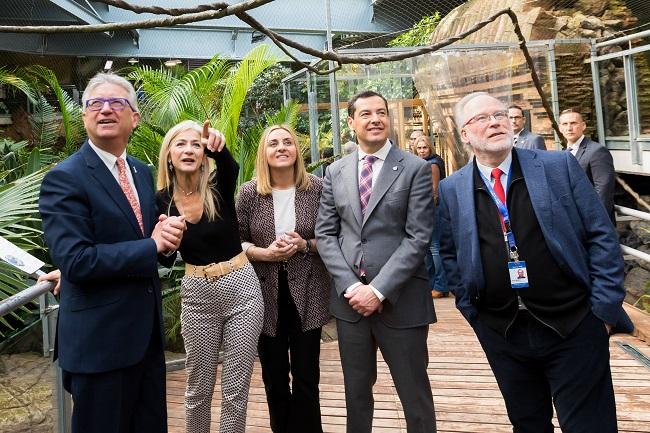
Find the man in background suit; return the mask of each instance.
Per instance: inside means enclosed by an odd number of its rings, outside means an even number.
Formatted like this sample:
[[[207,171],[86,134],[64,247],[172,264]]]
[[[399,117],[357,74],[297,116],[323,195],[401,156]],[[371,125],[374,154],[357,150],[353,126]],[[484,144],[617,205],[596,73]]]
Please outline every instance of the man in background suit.
[[[165,392],[165,364],[163,348],[163,320],[161,308],[161,291],[157,265],[159,259],[179,246],[184,226],[183,218],[157,216],[151,172],[146,165],[126,154],[127,141],[140,118],[132,85],[123,78],[110,74],[97,74],[88,84],[83,96],[83,119],[88,138],[79,151],[57,165],[46,175],[42,184],[39,205],[45,236],[52,260],[61,269],[61,293],[55,353],[63,372],[64,387],[73,397],[72,433],[155,433],[167,431]],[[174,257],[168,257],[165,264],[170,265]]]
[[[567,142],[567,149],[573,154],[593,185],[613,224],[615,224],[614,200],[615,182],[615,173],[612,155],[606,147],[584,136],[586,125],[580,112],[574,109],[566,109],[559,116],[560,129]]]
[[[348,124],[358,138],[358,150],[330,165],[324,180],[320,208],[315,230],[319,253],[334,281],[331,297],[331,312],[337,319],[338,339],[345,384],[348,433],[367,433],[371,432],[374,404],[372,389],[377,377],[377,350],[378,346],[388,365],[403,407],[409,433],[432,433],[436,431],[432,394],[427,372],[428,359],[427,342],[428,325],[436,320],[426,272],[423,262],[432,232],[433,216],[432,188],[430,166],[427,162],[392,145],[389,139],[389,114],[385,97],[368,90],[351,98],[348,105]]]
[[[441,253],[450,289],[455,293],[457,306],[473,328],[485,352],[503,396],[514,433],[553,433],[553,402],[563,432],[617,432],[616,410],[609,361],[608,334],[612,328],[629,332],[633,326],[621,306],[625,293],[623,286],[623,261],[616,233],[586,176],[573,157],[566,152],[538,152],[514,148],[505,104],[484,92],[466,95],[456,106],[455,115],[462,139],[473,148],[476,159],[440,183],[439,223],[441,230]],[[516,277],[521,273],[528,277],[524,282]]]
[[[512,105],[508,107],[508,116],[514,134],[513,141],[516,148],[546,150],[544,140],[541,136],[532,133],[524,128],[526,120],[522,108],[516,105]]]

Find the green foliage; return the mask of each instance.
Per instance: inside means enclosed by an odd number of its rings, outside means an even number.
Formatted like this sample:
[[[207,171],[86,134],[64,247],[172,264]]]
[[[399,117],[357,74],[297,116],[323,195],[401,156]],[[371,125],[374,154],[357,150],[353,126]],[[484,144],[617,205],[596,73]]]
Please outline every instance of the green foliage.
[[[36,102],[38,90],[34,88],[34,82],[19,70],[10,70],[5,67],[0,67],[0,84],[5,84],[11,89],[17,90],[25,94],[30,101],[34,103]]]
[[[244,105],[244,111],[241,117],[239,128],[243,130],[257,124],[262,117],[275,115],[283,104],[283,97],[282,80],[292,71],[280,64],[275,64],[267,69],[258,76],[253,83],[248,91]]]
[[[238,126],[246,95],[255,80],[264,71],[276,63],[277,59],[271,56],[269,46],[261,45],[249,52],[241,62],[234,63],[216,56],[204,65],[189,72],[180,67],[170,70],[163,68],[156,69],[146,66],[141,66],[127,69],[127,78],[131,79],[142,94],[141,110],[142,120],[140,125],[134,132],[129,145],[129,153],[157,167],[159,146],[166,131],[181,121],[189,119],[202,123],[207,120],[224,134],[230,151],[243,167],[250,166],[250,158],[254,156],[257,139],[248,127],[246,131],[239,131]],[[240,177],[240,181],[249,180],[243,176],[252,174],[247,170],[241,170],[246,174]]]
[[[436,12],[431,15],[423,17],[420,21],[415,24],[411,29],[395,38],[387,44],[391,47],[404,47],[429,45],[429,38],[439,23],[441,18],[440,12]]]
[[[31,152],[22,152],[23,147],[21,142],[15,146],[7,145],[7,139],[0,145],[12,148],[19,154],[15,168],[7,170],[0,170],[0,235],[20,248],[29,252],[42,251],[42,234],[38,212],[37,202],[41,182],[46,170],[40,167],[41,163],[41,154],[36,148]],[[0,318],[0,338],[4,339],[10,333],[25,326],[36,318],[38,314],[38,305],[30,303],[7,315]],[[4,299],[26,288],[29,284],[27,277],[4,262],[0,262],[0,299]]]
[[[61,87],[53,71],[43,66],[38,65],[34,65],[26,68],[27,73],[45,83],[50,90],[56,96],[63,129],[63,134],[65,138],[65,153],[70,154],[75,151],[85,135],[84,127],[82,119],[82,107],[73,100]],[[41,96],[40,106],[43,107],[43,97]],[[41,142],[41,146],[45,143]]]

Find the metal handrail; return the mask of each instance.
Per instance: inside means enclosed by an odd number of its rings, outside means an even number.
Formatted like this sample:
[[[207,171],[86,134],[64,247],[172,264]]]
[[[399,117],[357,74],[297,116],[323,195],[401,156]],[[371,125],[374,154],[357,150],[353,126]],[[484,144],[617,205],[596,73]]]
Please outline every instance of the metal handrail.
[[[641,211],[634,209],[617,205],[615,205],[615,210],[620,213],[622,214],[631,216],[648,221],[650,221],[650,213]]]
[[[29,287],[11,296],[0,302],[0,317],[1,317],[36,299],[52,290],[54,283],[50,281],[45,281]]]
[[[646,221],[650,221],[650,213],[645,212],[634,209],[621,206],[615,204],[615,210],[619,213],[625,215],[631,216]],[[620,246],[623,253],[645,261],[650,263],[650,254],[649,254],[621,244]]]

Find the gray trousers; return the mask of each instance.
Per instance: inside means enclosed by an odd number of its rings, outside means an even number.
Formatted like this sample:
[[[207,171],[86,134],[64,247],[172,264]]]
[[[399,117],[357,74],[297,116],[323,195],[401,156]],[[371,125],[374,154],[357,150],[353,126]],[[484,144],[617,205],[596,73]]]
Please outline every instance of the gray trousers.
[[[370,433],[372,429],[374,402],[372,390],[377,378],[377,349],[381,350],[382,355],[388,366],[405,414],[408,433],[436,433],[435,413],[430,382],[427,373],[428,359],[427,342],[428,326],[400,329],[387,327],[376,314],[362,318],[356,324],[337,319],[338,340],[344,379],[347,416],[347,433]]]
[[[262,328],[264,312],[263,302],[259,281],[251,265],[247,264],[243,268],[229,273],[212,282],[202,278],[184,277],[181,286],[182,307],[181,314],[182,335],[185,342],[187,382],[185,397],[186,429],[187,433],[210,433],[211,402],[215,384],[219,357],[219,350],[223,343],[224,354],[222,370],[222,399],[220,425],[220,433],[244,433],[249,389],[258,340]]]

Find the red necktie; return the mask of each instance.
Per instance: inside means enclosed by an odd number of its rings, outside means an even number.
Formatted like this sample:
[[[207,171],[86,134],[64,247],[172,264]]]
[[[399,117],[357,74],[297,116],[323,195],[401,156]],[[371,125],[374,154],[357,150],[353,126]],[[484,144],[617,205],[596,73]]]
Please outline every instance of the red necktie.
[[[501,176],[503,175],[503,171],[498,168],[494,168],[491,172],[491,177],[495,180],[493,188],[497,196],[504,205],[506,204],[506,198],[502,183],[501,182]],[[499,215],[502,227],[505,233],[505,226],[503,216],[499,211]]]
[[[120,186],[124,193],[135,215],[142,232],[144,234],[143,220],[140,207],[138,201],[130,184],[127,177],[125,163],[124,159],[120,158],[117,158],[118,173],[119,181]]]

